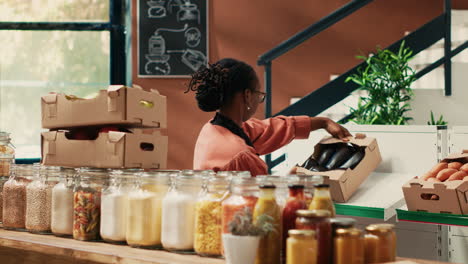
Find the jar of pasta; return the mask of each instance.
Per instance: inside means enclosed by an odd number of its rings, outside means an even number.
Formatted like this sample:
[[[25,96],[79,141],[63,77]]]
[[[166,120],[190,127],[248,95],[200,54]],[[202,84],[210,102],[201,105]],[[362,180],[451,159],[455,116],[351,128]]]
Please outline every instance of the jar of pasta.
[[[73,229],[73,238],[79,240],[84,240],[86,241],[99,239],[100,223],[101,195],[103,188],[108,184],[109,176],[109,172],[107,169],[89,168],[80,168],[79,170],[77,182],[74,188],[74,206]]]
[[[365,263],[375,263],[390,262],[395,261],[396,257],[396,235],[393,229],[395,227],[391,224],[374,224],[366,227],[365,242]]]
[[[75,182],[76,174],[76,170],[72,168],[61,168],[59,179],[59,181],[52,189],[51,212],[51,230],[54,235],[59,236],[73,236],[73,190]]]
[[[229,185],[229,177],[210,176],[206,181],[205,188],[196,204],[195,213],[195,230],[194,249],[196,253],[202,256],[220,256],[222,252],[221,247],[221,232],[222,234],[221,218],[222,214],[221,209],[222,201],[228,197],[229,193],[228,189]]]
[[[41,166],[38,173],[35,176],[33,181],[26,186],[26,207],[25,226],[28,231],[34,233],[46,234],[51,232],[51,211],[52,189],[59,182],[60,167],[46,166]]]
[[[170,189],[163,199],[162,204],[162,230],[161,241],[163,246],[166,250],[182,252],[193,251],[194,244],[195,208],[196,202],[202,189],[203,179],[204,178],[192,172],[186,171],[177,176]]]
[[[335,231],[334,244],[333,253],[334,251],[334,264],[364,264],[364,240],[363,233],[361,230],[354,228],[340,228]]]
[[[12,173],[8,181],[3,185],[3,228],[8,229],[25,231],[26,205],[26,187],[33,179],[38,172],[39,166],[29,165],[15,165]]]
[[[110,171],[110,184],[102,191],[101,200],[101,214],[100,235],[103,240],[110,243],[125,243],[126,241],[127,220],[128,198],[128,194],[135,181],[136,177],[143,170],[139,169],[120,169]]]
[[[135,182],[135,186],[128,195],[127,227],[126,234],[126,241],[130,246],[140,248],[162,248],[161,239],[162,211],[162,201],[167,192],[171,182],[171,179],[176,177],[181,172],[177,171],[164,171],[153,170],[140,173]]]

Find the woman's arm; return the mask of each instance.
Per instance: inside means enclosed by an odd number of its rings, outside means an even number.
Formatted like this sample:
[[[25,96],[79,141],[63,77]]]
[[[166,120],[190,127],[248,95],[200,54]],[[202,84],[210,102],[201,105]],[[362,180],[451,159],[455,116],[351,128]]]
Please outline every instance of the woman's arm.
[[[340,138],[344,138],[350,135],[346,129],[329,119],[321,117],[295,116],[290,117],[282,116],[275,117],[263,120],[253,119],[244,122],[243,127],[244,130],[251,140],[256,150],[261,156],[272,152],[291,142],[294,139],[305,139],[309,137],[310,132],[322,128],[327,130],[332,136]]]

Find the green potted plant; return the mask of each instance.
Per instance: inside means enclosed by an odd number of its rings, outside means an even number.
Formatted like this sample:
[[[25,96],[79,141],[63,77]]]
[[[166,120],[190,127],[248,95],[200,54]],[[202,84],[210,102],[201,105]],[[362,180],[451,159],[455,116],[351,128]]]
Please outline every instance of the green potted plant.
[[[440,116],[439,119],[436,119],[435,120],[433,111],[431,109],[430,116],[430,121],[427,122],[427,125],[435,125],[440,126],[447,125],[448,123],[448,122],[444,120],[443,115]]]
[[[260,239],[261,237],[275,230],[272,217],[266,214],[260,215],[254,224],[251,208],[246,207],[241,211],[236,213],[228,226],[230,233],[222,235],[223,239],[224,253],[227,264],[254,264],[256,257]]]
[[[413,118],[407,116],[407,112],[411,110],[409,102],[413,95],[411,85],[415,80],[415,73],[408,63],[412,58],[412,51],[402,42],[397,53],[391,51],[378,48],[376,54],[367,57],[363,56],[357,56],[357,58],[364,60],[367,65],[358,69],[357,73],[350,76],[346,79],[346,82],[351,81],[359,85],[358,90],[365,91],[366,95],[360,97],[356,108],[350,107],[350,117],[349,121],[358,124],[372,124],[405,125]]]

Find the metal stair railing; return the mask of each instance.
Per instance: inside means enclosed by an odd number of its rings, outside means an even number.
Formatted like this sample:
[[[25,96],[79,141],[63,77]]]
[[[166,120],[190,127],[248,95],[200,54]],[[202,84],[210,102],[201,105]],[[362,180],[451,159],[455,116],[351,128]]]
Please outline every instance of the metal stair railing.
[[[452,51],[451,48],[451,4],[452,0],[444,0],[444,12],[439,16],[412,33],[391,45],[387,48],[396,52],[402,41],[405,41],[407,46],[412,49],[414,55],[428,48],[442,38],[445,40],[444,47],[444,57],[417,73],[417,78],[419,78],[441,65],[444,64],[445,74],[445,95],[451,95],[451,58],[468,47],[466,42]],[[267,93],[265,103],[265,118],[272,117],[272,61],[285,54],[299,45],[350,15],[374,0],[354,0],[343,6],[327,16],[260,56],[257,63],[265,68],[264,76],[265,80],[265,92]],[[295,103],[282,110],[274,115],[305,115],[314,116],[322,112],[345,98],[358,88],[358,85],[351,82],[345,83],[345,79],[350,75],[356,72],[357,68],[365,63],[362,63],[311,93],[307,95]],[[270,154],[265,156],[265,160],[269,167],[270,173],[272,168],[285,160],[285,156],[283,155],[272,161]]]

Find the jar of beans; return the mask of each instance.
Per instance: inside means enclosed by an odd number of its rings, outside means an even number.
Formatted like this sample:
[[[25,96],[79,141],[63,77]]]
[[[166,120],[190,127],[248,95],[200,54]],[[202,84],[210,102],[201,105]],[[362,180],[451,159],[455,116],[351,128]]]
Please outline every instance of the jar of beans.
[[[100,218],[101,196],[102,189],[107,186],[109,175],[109,171],[106,169],[90,168],[80,168],[79,170],[77,182],[74,188],[73,235],[74,239],[86,241],[97,240],[101,237],[99,235],[100,227]]]
[[[8,181],[3,185],[3,227],[6,229],[21,230],[25,230],[26,204],[26,187],[32,180],[40,167],[32,165],[15,165],[12,173]]]
[[[52,188],[58,183],[60,172],[60,167],[42,166],[34,177],[33,181],[26,186],[26,206],[25,227],[29,232],[36,233],[46,234],[51,232],[51,208]]]

